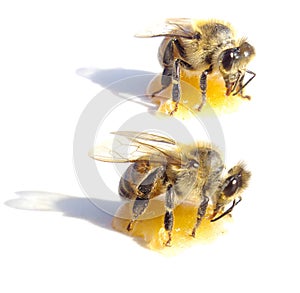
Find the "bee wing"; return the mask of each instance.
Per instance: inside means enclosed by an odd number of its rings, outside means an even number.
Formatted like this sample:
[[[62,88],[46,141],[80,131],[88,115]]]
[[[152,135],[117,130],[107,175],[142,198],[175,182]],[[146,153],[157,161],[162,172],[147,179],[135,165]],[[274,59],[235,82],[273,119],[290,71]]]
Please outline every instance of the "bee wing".
[[[133,142],[135,142],[139,144],[147,142],[150,142],[160,144],[164,144],[167,146],[173,145],[172,146],[176,145],[176,141],[172,139],[164,136],[150,133],[143,132],[127,131],[119,131],[117,132],[112,132],[112,134],[125,137],[129,140]]]
[[[147,29],[144,31],[135,35],[137,37],[143,38],[156,37],[162,36],[169,37],[180,37],[184,38],[193,39],[195,36],[195,32],[193,24],[193,20],[189,18],[168,18],[170,19],[166,19],[164,23],[152,26],[151,28]]]
[[[167,158],[169,162],[180,163],[180,157],[173,151],[178,148],[175,141],[164,136],[141,132],[120,131],[112,133],[118,136],[114,141],[114,143],[109,145],[102,144],[96,147],[89,152],[90,157],[96,160],[107,162],[113,162],[120,163],[133,162],[142,160],[146,157],[150,159],[154,162],[164,162]]]
[[[124,163],[129,162],[134,162],[138,160],[142,155],[138,150],[132,152],[128,150],[128,146],[124,151],[121,147],[113,147],[102,144],[100,145],[95,147],[89,151],[89,156],[94,159],[99,161],[106,162]]]

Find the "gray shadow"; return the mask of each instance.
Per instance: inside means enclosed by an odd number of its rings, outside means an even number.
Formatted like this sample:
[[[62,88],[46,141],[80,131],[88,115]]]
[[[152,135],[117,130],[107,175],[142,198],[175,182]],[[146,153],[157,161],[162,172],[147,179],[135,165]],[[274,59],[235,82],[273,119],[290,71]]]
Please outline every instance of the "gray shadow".
[[[108,88],[112,92],[120,94],[125,94],[133,96],[140,96],[141,94],[145,94],[147,86],[156,74],[152,72],[139,70],[119,68],[106,69],[88,68],[79,68],[76,72],[78,75],[88,79],[104,88]],[[137,82],[130,82],[135,79],[132,77],[139,77]],[[127,82],[121,82],[124,80]]]
[[[111,214],[105,212],[104,210],[115,211],[114,215],[120,206],[124,204],[124,201],[112,201],[93,198],[90,199],[86,198],[71,196],[63,194],[40,191],[20,191],[15,193],[17,198],[6,201],[4,204],[12,208],[30,211],[43,211],[58,212],[63,213],[64,216],[85,220],[93,224],[106,229],[119,233],[121,233],[113,229],[111,224],[113,217]],[[147,248],[145,241],[139,237],[132,237],[132,240],[139,244],[142,247]],[[98,207],[99,205],[103,210]],[[131,237],[129,234],[127,236]]]
[[[150,82],[157,74],[152,72],[132,69],[116,68],[109,69],[87,68],[79,68],[76,72],[78,75],[88,79],[90,81],[99,85],[104,89],[110,91],[114,95],[126,100],[145,106],[149,112],[156,111],[157,109],[157,105],[154,105],[146,94],[147,88]]]
[[[19,191],[21,192],[16,192],[17,198],[6,201],[5,204],[10,207],[23,210],[61,212],[64,216],[82,219],[90,222],[95,225],[111,230],[113,230],[111,223],[113,216],[105,212],[97,206],[102,206],[104,210],[108,209],[116,212],[117,210],[123,203],[122,201],[118,202],[114,201],[102,200],[94,198],[91,200],[87,198],[78,197],[55,193],[40,191]]]

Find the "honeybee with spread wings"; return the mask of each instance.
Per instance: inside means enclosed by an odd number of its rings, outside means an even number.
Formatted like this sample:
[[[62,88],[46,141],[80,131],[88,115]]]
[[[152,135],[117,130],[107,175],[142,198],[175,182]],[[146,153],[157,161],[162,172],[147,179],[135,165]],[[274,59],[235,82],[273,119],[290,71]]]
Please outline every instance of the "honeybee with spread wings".
[[[212,20],[196,20],[185,18],[169,18],[162,25],[136,35],[138,37],[164,37],[159,49],[158,54],[159,61],[163,69],[161,80],[161,89],[153,93],[152,96],[158,95],[163,90],[171,85],[172,87],[172,99],[176,104],[174,111],[171,114],[177,109],[181,94],[180,85],[180,72],[182,67],[188,73],[199,75],[199,86],[202,93],[202,98],[198,110],[200,111],[203,106],[206,102],[207,76],[212,73],[216,72],[221,74],[225,83],[227,97],[231,94],[235,95],[239,94],[241,97],[250,99],[250,96],[244,95],[243,90],[248,83],[255,77],[255,73],[247,69],[248,64],[255,54],[255,50],[253,46],[248,43],[245,38],[240,39],[236,39],[235,33],[231,25],[222,21]],[[249,73],[252,76],[244,84],[244,79],[245,73]]]
[[[119,184],[119,193],[122,198],[133,200],[132,216],[127,227],[128,232],[132,229],[135,222],[146,210],[150,200],[160,195],[165,194],[165,204],[164,227],[168,235],[165,245],[170,247],[174,222],[173,209],[186,199],[193,198],[197,202],[198,210],[195,216],[195,224],[191,232],[191,236],[195,237],[196,231],[205,215],[209,202],[213,205],[214,210],[212,215],[210,215],[211,221],[215,221],[227,214],[241,201],[241,193],[247,187],[251,174],[245,167],[243,163],[239,163],[228,171],[226,175],[222,175],[225,169],[220,153],[215,148],[203,143],[197,143],[190,145],[176,143],[173,139],[157,134],[121,131],[114,133],[120,140],[114,149],[107,148],[102,145],[91,150],[89,154],[93,159],[106,162],[125,163],[131,163],[121,178]],[[232,204],[226,211],[225,206]],[[126,143],[122,142],[125,137]]]

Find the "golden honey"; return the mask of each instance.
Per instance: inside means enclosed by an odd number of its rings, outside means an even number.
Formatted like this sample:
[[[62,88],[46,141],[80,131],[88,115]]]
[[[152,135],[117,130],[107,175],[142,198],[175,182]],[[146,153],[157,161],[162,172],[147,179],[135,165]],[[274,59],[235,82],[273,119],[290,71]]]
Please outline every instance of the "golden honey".
[[[191,233],[196,221],[196,217],[198,206],[190,202],[185,202],[177,206],[174,210],[174,225],[172,233],[172,239],[171,243],[172,247],[166,247],[165,244],[168,238],[167,233],[164,228],[164,221],[165,205],[163,200],[155,199],[150,201],[145,213],[135,222],[131,231],[127,231],[127,226],[130,220],[133,202],[128,202],[121,206],[114,217],[112,223],[113,228],[118,231],[135,238],[142,245],[154,250],[170,249],[175,248],[183,248],[192,245],[193,243],[200,242],[204,243],[212,241],[225,232],[225,229],[223,225],[225,219],[231,219],[227,216],[220,220],[212,223],[208,216],[204,217],[197,231],[195,238],[191,236]],[[212,210],[209,206],[207,210],[207,215],[212,214]]]
[[[241,104],[249,102],[248,99],[243,98],[239,95],[232,95],[226,96],[226,90],[223,78],[217,74],[210,74],[207,79],[207,101],[201,110],[201,115],[210,112],[212,108],[216,114],[230,113],[238,110]],[[201,91],[199,87],[199,75],[193,74],[189,71],[181,70],[181,78],[180,82],[181,92],[181,96],[177,111],[173,113],[174,116],[181,119],[185,119],[199,113],[198,108],[201,102]],[[152,98],[152,93],[162,88],[160,82],[161,78],[161,74],[157,74],[153,79],[148,86],[147,93],[150,97],[152,102],[158,105],[158,113],[170,114],[175,109],[175,104],[172,100],[171,89],[171,85]]]

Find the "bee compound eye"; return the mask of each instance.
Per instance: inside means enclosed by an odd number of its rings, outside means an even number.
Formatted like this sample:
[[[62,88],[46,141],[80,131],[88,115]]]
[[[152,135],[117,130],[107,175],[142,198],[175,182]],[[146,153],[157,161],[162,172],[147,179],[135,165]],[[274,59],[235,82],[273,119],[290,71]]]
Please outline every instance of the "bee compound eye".
[[[227,182],[227,184],[223,190],[224,195],[228,197],[232,196],[238,189],[241,185],[241,176],[235,175],[230,177],[226,180]]]
[[[230,49],[231,50],[227,50],[222,53],[221,64],[224,69],[224,70],[229,71],[230,71],[233,65],[234,57],[234,52]]]

